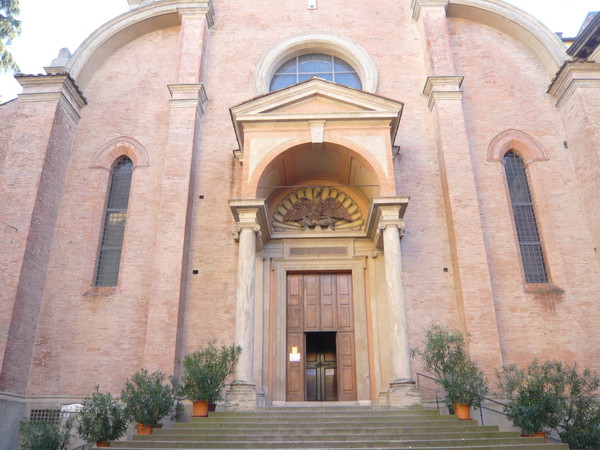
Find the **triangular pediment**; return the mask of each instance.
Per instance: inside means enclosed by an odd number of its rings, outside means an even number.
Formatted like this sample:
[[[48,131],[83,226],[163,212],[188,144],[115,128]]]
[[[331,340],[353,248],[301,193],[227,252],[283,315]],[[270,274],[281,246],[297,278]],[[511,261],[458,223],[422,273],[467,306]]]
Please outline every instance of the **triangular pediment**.
[[[363,112],[367,111],[378,112],[385,112],[396,115],[402,111],[403,103],[380,96],[344,86],[317,78],[313,79],[258,97],[231,108],[233,116],[264,114],[293,113],[302,113],[313,112],[319,115],[319,112],[330,113]]]
[[[391,121],[391,128],[395,134],[403,108],[403,103],[399,102],[374,94],[340,85],[335,83],[317,78],[312,79],[250,100],[230,109],[238,139],[242,142],[244,123],[261,123],[289,121],[325,120],[364,121],[378,119]]]

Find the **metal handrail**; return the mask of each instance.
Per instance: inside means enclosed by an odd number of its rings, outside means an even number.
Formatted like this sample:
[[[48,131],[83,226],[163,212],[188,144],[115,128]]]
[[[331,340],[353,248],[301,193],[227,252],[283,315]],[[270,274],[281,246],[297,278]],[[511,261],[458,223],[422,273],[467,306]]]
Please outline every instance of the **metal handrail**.
[[[421,387],[420,381],[420,377],[422,377],[433,381],[439,384],[439,380],[437,378],[421,373],[417,373],[417,387],[420,389],[424,389],[435,392],[437,409],[440,410],[438,394],[445,394],[445,391],[441,390],[437,390],[432,388],[426,387]],[[482,405],[477,409],[479,409],[480,415],[481,425],[484,425],[483,409],[496,413],[500,414],[504,416],[508,419],[507,414],[503,411],[496,410]],[[505,407],[506,405],[503,403],[488,397],[482,397],[482,399],[495,404]],[[548,434],[545,435],[547,439],[553,442],[562,443],[562,441]]]

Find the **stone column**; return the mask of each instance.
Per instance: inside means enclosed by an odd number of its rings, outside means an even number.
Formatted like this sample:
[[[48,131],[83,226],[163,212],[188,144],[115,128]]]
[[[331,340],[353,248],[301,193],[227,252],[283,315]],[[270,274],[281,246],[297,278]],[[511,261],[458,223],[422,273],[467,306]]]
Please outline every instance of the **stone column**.
[[[236,228],[235,237],[239,244],[236,303],[235,344],[243,348],[235,368],[234,379],[226,396],[226,409],[235,411],[244,410],[255,410],[257,403],[257,392],[253,374],[254,348],[254,333],[255,289],[256,249],[257,241],[262,242],[261,224],[265,216],[264,200],[231,200],[230,205],[236,221]]]
[[[406,299],[402,274],[402,261],[400,240],[404,233],[405,224],[401,217],[402,205],[380,206],[380,219],[378,225],[379,230],[383,235],[383,241],[385,268],[386,289],[390,311],[390,329],[392,376],[388,397],[389,405],[395,407],[405,407],[421,403],[420,394],[416,388],[412,376],[411,354],[409,342],[406,308]]]

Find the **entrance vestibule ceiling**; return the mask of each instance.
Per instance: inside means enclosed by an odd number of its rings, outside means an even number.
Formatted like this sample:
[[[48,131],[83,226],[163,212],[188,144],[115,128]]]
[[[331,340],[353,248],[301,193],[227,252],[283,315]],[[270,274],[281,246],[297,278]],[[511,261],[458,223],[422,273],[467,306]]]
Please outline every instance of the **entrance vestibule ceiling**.
[[[269,209],[273,209],[280,201],[292,191],[301,186],[328,186],[344,188],[346,187],[355,192],[366,202],[379,195],[379,184],[378,179],[368,163],[356,153],[340,145],[327,142],[316,148],[312,143],[301,144],[288,150],[272,161],[263,172],[257,188],[257,197],[269,199]]]

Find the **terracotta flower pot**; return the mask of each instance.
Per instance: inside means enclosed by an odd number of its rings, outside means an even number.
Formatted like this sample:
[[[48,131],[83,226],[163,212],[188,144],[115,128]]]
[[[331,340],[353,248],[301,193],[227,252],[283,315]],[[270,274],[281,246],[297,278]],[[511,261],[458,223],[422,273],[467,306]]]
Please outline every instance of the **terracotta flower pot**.
[[[543,441],[546,442],[546,436],[545,432],[541,431],[533,434],[521,434],[521,437],[541,437],[545,440]]]
[[[137,426],[137,434],[140,435],[148,435],[152,434],[153,430],[151,426],[138,423]]]
[[[96,443],[96,447],[110,447],[110,443],[105,441],[99,441]]]
[[[457,416],[459,420],[471,420],[471,409],[470,405],[462,404],[454,404],[454,409]]]
[[[193,401],[193,413],[192,417],[207,417],[208,415],[208,403],[209,402],[200,400],[201,401]]]

